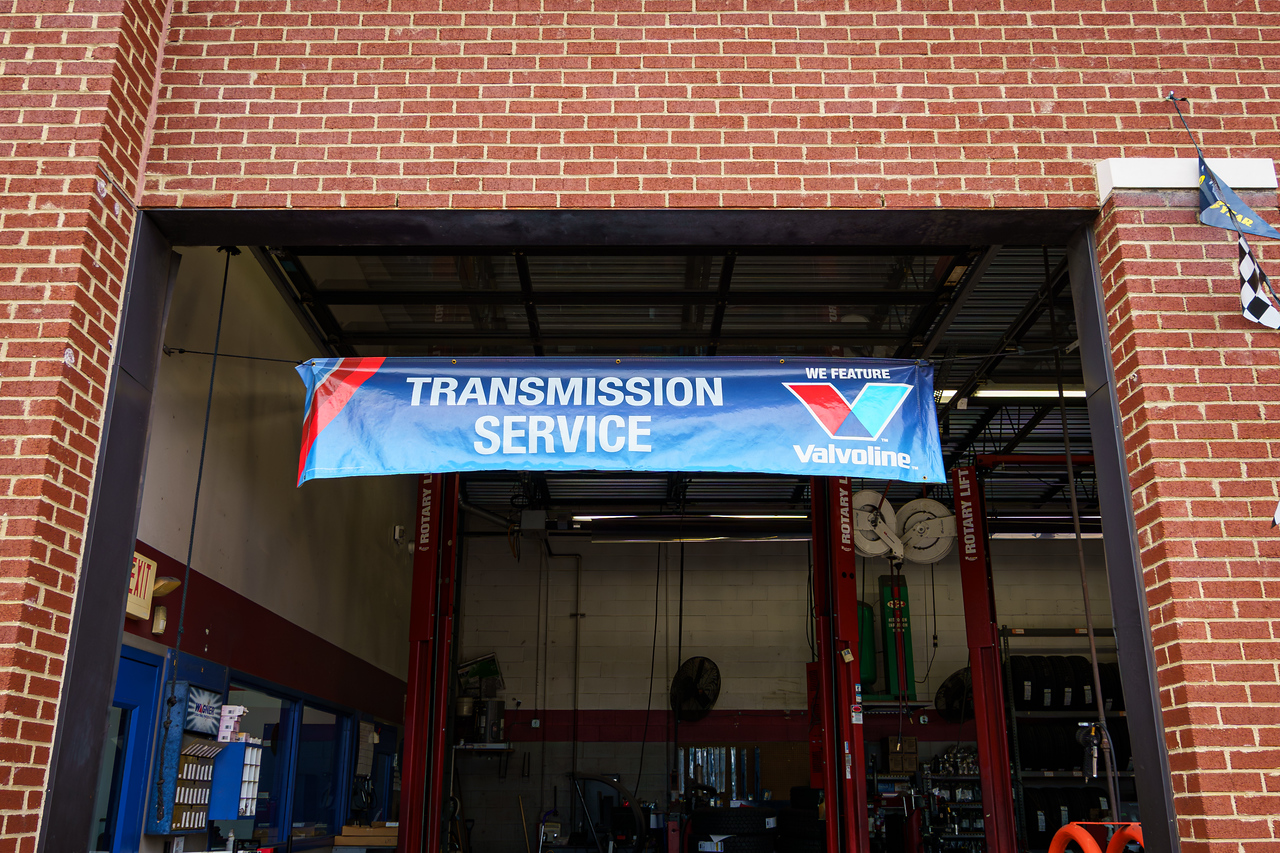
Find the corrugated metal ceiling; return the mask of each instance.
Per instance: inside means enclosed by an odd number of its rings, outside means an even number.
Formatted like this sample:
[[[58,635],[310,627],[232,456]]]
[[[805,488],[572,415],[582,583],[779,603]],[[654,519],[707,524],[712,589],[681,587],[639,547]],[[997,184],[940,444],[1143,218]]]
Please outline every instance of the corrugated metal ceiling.
[[[399,250],[359,251],[273,248],[264,253],[334,353],[389,356],[676,355],[779,355],[928,357],[935,363],[937,388],[961,392],[958,399],[938,405],[945,458],[952,464],[971,461],[975,454],[1061,454],[1064,439],[1057,399],[984,398],[985,389],[1056,389],[1059,363],[1068,389],[1082,383],[1079,357],[1066,346],[1077,338],[1062,247],[966,247],[853,249],[849,254],[754,253],[748,249],[714,254],[540,254],[536,252],[460,256]],[[530,505],[567,513],[609,507],[648,512],[806,511],[809,499],[807,479],[776,476],[564,474],[528,475],[493,473],[466,477],[466,500],[502,514]],[[1005,465],[988,476],[988,507],[992,516],[1063,516],[1066,506],[1062,465],[1033,469]],[[1092,448],[1082,399],[1068,399],[1067,418],[1073,452],[1088,455]],[[1090,467],[1078,471],[1082,510],[1096,515],[1096,491]],[[891,501],[920,496],[920,486],[888,484]],[[933,496],[946,499],[947,489],[933,487]]]

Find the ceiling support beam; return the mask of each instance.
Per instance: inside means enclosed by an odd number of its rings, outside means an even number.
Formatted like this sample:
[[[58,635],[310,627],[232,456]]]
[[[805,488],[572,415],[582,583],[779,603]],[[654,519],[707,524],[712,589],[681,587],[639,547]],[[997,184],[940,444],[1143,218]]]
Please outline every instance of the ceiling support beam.
[[[1049,301],[1055,299],[1069,284],[1065,259],[1050,277],[1050,283],[1047,288],[1039,288],[979,366],[943,406],[942,414],[958,405],[959,400],[968,398],[1007,356],[1015,354],[1019,343],[1035,324],[1046,309]]]
[[[315,301],[329,305],[521,305],[530,300],[536,305],[625,306],[657,306],[700,307],[714,305],[720,298],[719,291],[707,289],[710,258],[707,264],[694,264],[695,269],[690,272],[688,290],[655,289],[614,289],[598,291],[541,289],[526,296],[523,291],[483,289],[444,290],[415,288],[325,289],[315,293]],[[928,305],[938,297],[934,291],[912,291],[900,292],[861,290],[838,291],[803,289],[783,291],[742,290],[734,292],[734,305],[789,305],[826,306],[835,302],[856,307],[876,305]]]
[[[949,471],[952,467],[982,435],[1003,409],[1001,405],[994,405],[988,408],[960,442],[956,449],[944,457],[943,471]]]
[[[731,252],[726,254],[723,258],[716,297],[715,307],[710,332],[710,342],[706,351],[707,356],[714,356],[720,341],[723,323],[733,271],[736,260],[736,254]]]
[[[287,249],[267,249],[263,252],[255,251],[255,256],[261,262],[265,260],[270,277],[270,265],[276,265],[278,270],[282,272],[296,296],[292,297],[304,311],[312,317],[328,348],[344,356],[355,356],[355,350],[344,338],[343,331],[340,324],[328,307],[317,299],[317,289],[299,258]]]
[[[958,316],[971,295],[981,282],[986,272],[1002,248],[1001,244],[989,246],[954,292],[945,312],[923,345],[918,357],[924,359],[929,358],[941,343],[951,325]]]
[[[344,336],[343,342],[354,345],[405,346],[429,347],[446,343],[457,345],[497,345],[516,346],[529,344],[531,333],[498,330],[488,331],[465,329],[427,329],[418,332],[392,331],[353,332]],[[685,335],[678,331],[654,332],[634,328],[624,330],[583,333],[558,332],[552,335],[538,333],[538,341],[545,346],[567,345],[616,347],[621,345],[691,347],[702,346],[708,339],[699,335]],[[839,328],[790,331],[775,328],[721,334],[718,338],[719,345],[733,344],[751,346],[764,343],[819,346],[838,345],[847,341],[848,332]],[[898,340],[897,336],[882,333],[877,335],[859,334],[859,343],[891,345]]]
[[[1054,409],[1054,406],[1045,406],[1038,409],[998,453],[1003,455],[1013,453],[1017,448]]]
[[[300,298],[298,293],[271,256],[267,248],[259,246],[250,246],[249,250],[283,299],[317,349],[326,352],[331,356],[340,355],[334,342],[330,341],[320,327],[312,313]]]
[[[530,337],[535,355],[540,357],[545,355],[536,306],[533,296],[531,276],[527,256],[522,253],[516,253],[515,258],[519,278],[522,297],[528,323]]]

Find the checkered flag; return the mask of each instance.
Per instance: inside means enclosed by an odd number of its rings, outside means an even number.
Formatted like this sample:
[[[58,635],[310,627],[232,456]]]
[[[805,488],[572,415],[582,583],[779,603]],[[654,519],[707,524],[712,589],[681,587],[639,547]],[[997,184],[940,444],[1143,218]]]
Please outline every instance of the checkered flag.
[[[1243,316],[1270,329],[1280,329],[1280,310],[1276,306],[1273,292],[1267,277],[1258,264],[1246,239],[1243,234],[1238,234],[1239,258],[1239,271],[1241,279],[1241,299]]]

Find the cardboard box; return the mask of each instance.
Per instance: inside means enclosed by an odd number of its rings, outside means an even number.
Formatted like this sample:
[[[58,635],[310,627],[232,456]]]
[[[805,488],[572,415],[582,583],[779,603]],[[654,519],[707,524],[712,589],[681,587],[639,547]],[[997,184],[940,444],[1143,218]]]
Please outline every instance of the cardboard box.
[[[398,842],[398,835],[388,836],[339,836],[334,839],[334,847],[396,847]]]
[[[918,739],[914,736],[891,736],[882,739],[882,747],[887,755],[892,755],[897,754],[915,756],[918,754]]]
[[[348,825],[343,827],[342,834],[334,839],[334,847],[396,847],[398,840],[398,823],[388,826],[384,823],[377,823],[368,827]]]
[[[890,754],[888,757],[888,771],[892,773],[910,773],[915,771],[917,758],[913,755]]]
[[[389,827],[383,823],[376,823],[368,827],[352,825],[347,825],[342,828],[341,837],[374,836],[396,836],[398,833],[398,824]]]

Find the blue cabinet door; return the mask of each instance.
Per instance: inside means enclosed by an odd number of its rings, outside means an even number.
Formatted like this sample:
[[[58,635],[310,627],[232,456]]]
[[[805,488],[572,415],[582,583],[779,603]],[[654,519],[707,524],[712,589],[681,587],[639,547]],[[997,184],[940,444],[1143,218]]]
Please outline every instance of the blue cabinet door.
[[[113,853],[138,853],[143,825],[149,770],[164,661],[158,656],[123,646],[118,667],[112,707],[108,722],[108,738],[102,761],[97,810],[88,849]]]

